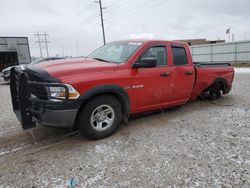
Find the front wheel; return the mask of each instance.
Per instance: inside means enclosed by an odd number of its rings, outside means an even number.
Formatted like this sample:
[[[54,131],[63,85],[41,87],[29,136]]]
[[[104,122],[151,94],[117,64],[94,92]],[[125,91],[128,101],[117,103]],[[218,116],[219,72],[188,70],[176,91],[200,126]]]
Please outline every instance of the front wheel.
[[[78,127],[81,134],[91,139],[99,139],[107,137],[114,133],[120,126],[121,124],[122,116],[122,112],[121,105],[118,100],[114,97],[109,95],[102,95],[94,98],[84,106],[78,116]]]

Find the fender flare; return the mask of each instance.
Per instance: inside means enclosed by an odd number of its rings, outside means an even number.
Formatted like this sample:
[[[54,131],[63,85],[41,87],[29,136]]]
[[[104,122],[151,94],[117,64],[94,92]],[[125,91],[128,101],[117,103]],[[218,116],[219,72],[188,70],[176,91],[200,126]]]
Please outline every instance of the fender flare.
[[[98,85],[93,87],[85,92],[81,94],[79,98],[82,102],[81,107],[85,103],[93,98],[93,97],[104,94],[109,94],[113,95],[122,103],[123,113],[123,122],[126,123],[127,123],[130,110],[130,100],[127,92],[121,86],[113,84],[101,84],[103,85]]]

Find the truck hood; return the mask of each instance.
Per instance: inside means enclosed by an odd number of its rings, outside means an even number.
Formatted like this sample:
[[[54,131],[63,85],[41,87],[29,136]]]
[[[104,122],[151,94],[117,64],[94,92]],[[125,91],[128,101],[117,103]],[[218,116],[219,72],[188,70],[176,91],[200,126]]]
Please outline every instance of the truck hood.
[[[46,62],[35,65],[36,66],[48,72],[48,74],[59,79],[61,79],[65,78],[69,76],[83,74],[91,74],[105,72],[112,72],[116,70],[118,66],[118,64],[106,62],[99,61],[94,59],[86,58],[82,58],[84,59],[71,59],[51,61]]]

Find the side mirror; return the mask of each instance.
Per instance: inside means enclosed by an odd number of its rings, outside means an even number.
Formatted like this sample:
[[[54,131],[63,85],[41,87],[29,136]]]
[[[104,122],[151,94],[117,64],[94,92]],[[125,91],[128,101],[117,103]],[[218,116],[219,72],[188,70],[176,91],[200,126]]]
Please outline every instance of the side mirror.
[[[139,60],[141,61],[138,63],[134,63],[132,66],[132,68],[152,68],[157,66],[157,62],[156,58],[144,58]]]

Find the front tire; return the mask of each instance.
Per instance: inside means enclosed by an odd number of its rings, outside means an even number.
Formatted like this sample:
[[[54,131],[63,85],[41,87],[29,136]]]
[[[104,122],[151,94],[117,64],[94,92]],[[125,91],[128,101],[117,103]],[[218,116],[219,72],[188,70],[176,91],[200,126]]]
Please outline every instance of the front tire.
[[[83,109],[80,112],[78,116],[78,124],[79,132],[83,135],[90,139],[94,139],[94,140],[103,138],[107,137],[111,135],[121,126],[122,114],[122,109],[121,105],[118,100],[114,97],[110,95],[101,95],[94,98],[84,105]]]

